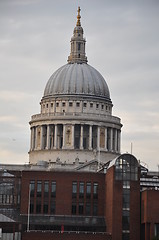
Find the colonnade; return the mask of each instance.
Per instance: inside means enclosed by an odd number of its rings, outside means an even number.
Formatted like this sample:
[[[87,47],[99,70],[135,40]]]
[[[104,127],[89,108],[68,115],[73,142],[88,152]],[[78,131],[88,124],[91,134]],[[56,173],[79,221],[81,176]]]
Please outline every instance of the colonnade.
[[[46,125],[42,125],[31,127],[31,134],[30,149],[31,151],[35,150],[64,149],[81,149],[81,150],[85,149],[92,150],[92,149],[103,150],[113,152],[120,152],[120,129],[109,127],[95,125],[83,124],[50,124]]]

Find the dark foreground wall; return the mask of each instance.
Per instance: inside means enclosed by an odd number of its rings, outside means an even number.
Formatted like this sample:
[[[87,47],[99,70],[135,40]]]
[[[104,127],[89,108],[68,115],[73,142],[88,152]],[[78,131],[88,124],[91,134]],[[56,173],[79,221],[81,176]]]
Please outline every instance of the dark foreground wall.
[[[58,232],[52,232],[33,231],[29,232],[26,232],[22,233],[22,240],[45,240],[43,239],[52,240],[87,240],[110,240],[112,239],[110,235],[107,233],[87,233],[83,232],[78,233],[74,232],[66,232],[62,233]]]

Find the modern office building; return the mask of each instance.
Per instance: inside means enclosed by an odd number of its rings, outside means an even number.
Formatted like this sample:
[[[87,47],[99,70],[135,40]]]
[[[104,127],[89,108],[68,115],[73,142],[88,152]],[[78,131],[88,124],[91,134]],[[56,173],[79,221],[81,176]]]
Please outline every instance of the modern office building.
[[[135,156],[128,153],[120,154],[121,131],[122,125],[120,119],[112,115],[112,103],[108,86],[105,80],[97,70],[88,64],[85,49],[86,40],[83,36],[83,30],[80,19],[80,8],[78,8],[77,22],[71,40],[71,49],[67,64],[55,71],[46,84],[45,90],[40,103],[42,112],[31,117],[30,126],[31,132],[29,156],[29,164],[23,165],[0,165],[0,239],[7,240],[30,240],[43,239],[54,240],[58,239],[71,240],[91,239],[96,240],[142,240],[157,239],[159,235],[159,172],[150,172],[139,163]]]

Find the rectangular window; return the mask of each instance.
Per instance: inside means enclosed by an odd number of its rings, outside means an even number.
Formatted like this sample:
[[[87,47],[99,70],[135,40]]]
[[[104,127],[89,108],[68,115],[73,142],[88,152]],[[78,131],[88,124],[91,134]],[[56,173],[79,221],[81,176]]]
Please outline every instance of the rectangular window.
[[[51,103],[51,109],[53,107],[53,103]]]
[[[77,196],[77,182],[73,182],[72,185],[72,198],[76,198]]]
[[[44,183],[44,197],[48,197],[49,195],[49,183],[50,182],[46,181]]]
[[[69,102],[69,107],[72,107],[73,105],[73,103],[71,102]]]
[[[76,214],[77,208],[76,203],[72,203],[72,214],[75,215]]]
[[[154,231],[155,237],[159,237],[159,223],[155,223],[154,226]]]
[[[82,215],[84,211],[84,204],[83,203],[79,203],[79,215]]]
[[[81,43],[78,43],[78,51],[80,51],[81,47]]]
[[[57,101],[56,106],[57,107],[59,107],[59,103]]]
[[[86,215],[91,215],[91,204],[90,203],[86,203]]]
[[[79,187],[79,197],[82,198],[84,197],[84,182],[80,182]]]
[[[94,199],[98,199],[98,183],[94,183],[93,186],[93,197]]]
[[[123,208],[128,209],[130,208],[130,189],[126,188],[124,189],[123,190]]]
[[[93,103],[90,103],[90,108],[93,108]]]
[[[34,212],[34,202],[31,201],[30,206],[30,214],[33,214]]]
[[[34,197],[35,189],[35,181],[30,181],[30,197]]]
[[[98,109],[99,108],[99,104],[96,104],[96,108]]]
[[[97,216],[98,214],[98,207],[97,203],[93,203],[93,216]]]
[[[39,214],[41,213],[41,202],[37,201],[36,204],[36,213]]]
[[[80,107],[80,102],[76,102],[76,107]]]
[[[37,181],[37,197],[41,197],[42,189],[42,182],[41,181]]]
[[[56,209],[56,205],[55,201],[51,201],[50,206],[50,210],[51,214],[55,214]]]
[[[104,105],[102,103],[101,108],[103,111],[104,109]]]
[[[91,184],[92,183],[88,182],[86,184],[86,198],[91,198]]]
[[[129,224],[130,219],[129,214],[130,216],[130,212],[126,210],[123,210],[122,221],[122,229],[125,230],[129,230],[130,222]]]
[[[48,214],[48,202],[44,202],[43,207],[43,214]]]
[[[56,182],[54,180],[51,184],[51,197],[56,197]]]
[[[87,103],[84,102],[83,105],[83,107],[87,107]]]
[[[62,102],[62,106],[65,107],[65,102]]]

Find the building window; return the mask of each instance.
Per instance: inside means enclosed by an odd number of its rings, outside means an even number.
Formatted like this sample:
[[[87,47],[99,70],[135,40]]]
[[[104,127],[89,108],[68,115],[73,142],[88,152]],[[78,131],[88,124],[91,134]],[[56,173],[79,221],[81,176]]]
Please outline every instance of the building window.
[[[123,209],[129,209],[130,207],[130,189],[126,188],[123,188]]]
[[[93,103],[90,103],[90,108],[93,108]]]
[[[44,183],[44,197],[48,197],[49,195],[49,183],[50,182],[46,181]]]
[[[130,238],[130,234],[126,232],[125,234],[123,231],[122,236],[122,240],[129,240]]]
[[[78,51],[80,51],[81,47],[81,43],[78,43]]]
[[[82,215],[84,211],[84,204],[83,203],[79,203],[79,215]]]
[[[159,237],[159,223],[155,223],[154,226],[154,233],[155,237]]]
[[[126,210],[123,210],[122,221],[122,229],[125,230],[129,230],[130,222],[130,211]]]
[[[93,203],[93,216],[97,216],[98,214],[98,207],[97,203]]]
[[[87,107],[87,103],[84,102],[83,105],[83,107],[87,108],[85,107]]]
[[[50,210],[51,214],[55,214],[56,206],[56,205],[55,201],[51,201],[50,206]]]
[[[96,108],[98,109],[99,108],[99,104],[96,104]]]
[[[48,214],[48,202],[44,202],[43,207],[43,214]]]
[[[84,196],[84,182],[80,182],[79,187],[79,198],[83,198]]]
[[[108,106],[106,104],[106,112],[108,110]]]
[[[30,214],[33,214],[34,212],[34,202],[32,200],[30,203]]]
[[[36,213],[39,214],[41,213],[41,202],[37,201],[36,204]]]
[[[80,107],[80,102],[76,102],[76,107]]]
[[[59,107],[59,102],[56,102],[56,107]]]
[[[51,103],[51,109],[53,107],[53,103]]]
[[[54,181],[52,182],[51,183],[51,197],[54,197],[55,199],[56,195],[56,182]]]
[[[104,105],[102,103],[101,108],[103,111],[104,109]]]
[[[85,214],[87,215],[91,215],[91,204],[90,203],[86,203],[86,210]]]
[[[77,196],[77,182],[73,182],[72,185],[72,198],[76,198]]]
[[[72,107],[73,105],[73,103],[71,102],[69,102],[69,107]]]
[[[75,215],[76,214],[77,208],[76,203],[72,203],[72,214]]]
[[[98,183],[94,183],[93,186],[93,198],[96,199],[98,198]]]
[[[37,181],[37,197],[41,197],[42,189],[42,182],[41,181]]]
[[[91,184],[92,183],[88,182],[86,184],[86,198],[91,198]]]
[[[46,104],[46,108],[48,108],[48,104]]]
[[[35,189],[35,181],[30,181],[30,197],[34,197]]]
[[[65,107],[65,102],[62,102],[62,106]]]

